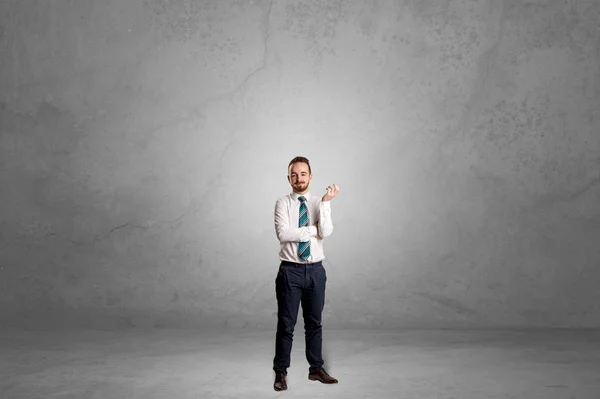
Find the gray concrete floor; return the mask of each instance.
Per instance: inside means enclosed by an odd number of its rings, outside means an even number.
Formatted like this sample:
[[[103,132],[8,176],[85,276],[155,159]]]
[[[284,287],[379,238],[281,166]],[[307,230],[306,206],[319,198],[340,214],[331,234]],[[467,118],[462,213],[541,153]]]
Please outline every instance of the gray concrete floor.
[[[600,399],[600,331],[549,331],[341,331],[325,330],[324,345],[328,371],[340,380],[339,384],[330,386],[308,380],[302,334],[296,337],[288,379],[289,390],[279,393],[272,390],[273,374],[271,368],[274,346],[274,333],[270,331],[220,330],[45,331],[22,331],[0,330],[0,399],[48,398],[142,398],[146,399],[165,398],[351,398],[488,399],[493,398]]]

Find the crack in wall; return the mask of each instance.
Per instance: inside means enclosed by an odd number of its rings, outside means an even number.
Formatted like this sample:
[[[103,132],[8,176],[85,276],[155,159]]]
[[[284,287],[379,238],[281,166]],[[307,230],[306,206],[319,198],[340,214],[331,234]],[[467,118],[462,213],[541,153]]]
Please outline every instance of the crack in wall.
[[[478,314],[475,310],[464,305],[458,301],[454,299],[436,295],[424,292],[411,292],[410,294],[416,295],[424,298],[440,306],[448,308],[453,310],[460,314],[466,314],[470,316]]]
[[[201,103],[196,109],[202,108],[211,103],[227,99],[231,99],[238,93],[244,89],[251,78],[261,71],[265,70],[267,66],[268,44],[270,33],[270,19],[274,0],[271,0],[267,12],[265,25],[266,24],[263,42],[263,53],[261,65],[248,74],[236,88],[225,93],[211,97]]]
[[[271,17],[274,0],[271,0],[265,16],[265,27],[263,35],[263,52],[260,66],[256,68],[244,77],[238,85],[231,90],[207,98],[198,104],[194,106],[187,112],[173,116],[172,118],[166,120],[157,127],[149,130],[144,130],[148,133],[152,133],[158,130],[181,125],[196,117],[204,111],[209,104],[217,103],[221,101],[233,101],[236,95],[244,90],[247,86],[250,80],[260,72],[264,70],[268,67],[267,59],[269,51],[269,45]],[[233,137],[230,134],[228,141]]]
[[[477,76],[469,97],[463,107],[463,111],[458,120],[455,127],[443,137],[438,146],[438,165],[441,163],[443,150],[445,146],[450,140],[455,141],[460,141],[464,139],[473,120],[481,111],[485,103],[485,95],[489,90],[489,77],[492,71],[498,55],[498,49],[503,39],[505,28],[505,22],[507,15],[506,5],[502,2],[502,7],[500,12],[498,33],[495,41],[479,58],[477,64]]]
[[[234,96],[246,88],[249,81],[260,72],[266,69],[268,65],[267,60],[268,52],[269,48],[268,43],[270,35],[270,21],[274,0],[271,0],[265,18],[265,29],[263,41],[263,52],[261,65],[248,74],[234,89],[211,97],[206,99],[198,105],[193,108],[188,114],[188,118],[187,119],[198,111],[204,109],[208,104],[226,100],[233,100]]]
[[[269,6],[267,13],[266,20],[266,27],[265,29],[263,46],[264,48],[262,60],[262,65],[249,74],[244,80],[241,84],[236,92],[241,91],[247,85],[248,81],[258,73],[266,68],[267,66],[268,43],[270,32],[270,21],[272,9],[273,4],[274,0],[271,0]]]
[[[535,207],[542,205],[552,205],[561,202],[569,203],[575,201],[579,198],[583,196],[587,193],[593,190],[594,187],[600,184],[600,174],[585,184],[575,190],[567,192],[546,195],[540,200],[535,202]]]

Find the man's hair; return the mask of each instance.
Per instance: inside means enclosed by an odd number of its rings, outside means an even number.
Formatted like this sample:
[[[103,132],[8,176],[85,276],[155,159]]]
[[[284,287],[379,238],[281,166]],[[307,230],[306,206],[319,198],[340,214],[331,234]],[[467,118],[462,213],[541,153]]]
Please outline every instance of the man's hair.
[[[308,159],[304,157],[298,156],[293,159],[290,162],[288,166],[288,172],[290,167],[290,166],[294,164],[295,163],[306,163],[308,166],[309,170],[309,174],[312,174],[311,169],[311,167]]]

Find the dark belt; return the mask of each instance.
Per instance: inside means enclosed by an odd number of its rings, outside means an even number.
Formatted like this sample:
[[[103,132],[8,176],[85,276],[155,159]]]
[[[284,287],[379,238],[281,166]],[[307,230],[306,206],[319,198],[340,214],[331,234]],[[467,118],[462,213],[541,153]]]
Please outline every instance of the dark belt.
[[[322,261],[320,261],[312,263],[299,263],[282,260],[281,263],[281,264],[285,265],[300,266],[311,266],[322,265]]]

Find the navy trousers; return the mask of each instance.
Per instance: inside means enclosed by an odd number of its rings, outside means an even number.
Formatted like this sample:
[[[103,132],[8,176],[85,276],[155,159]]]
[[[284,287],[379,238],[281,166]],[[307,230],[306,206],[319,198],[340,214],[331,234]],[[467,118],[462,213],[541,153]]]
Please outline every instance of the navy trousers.
[[[294,330],[300,304],[302,305],[304,322],[306,354],[306,358],[309,364],[309,372],[316,372],[323,366],[324,362],[322,356],[322,331],[321,318],[325,300],[326,272],[321,262],[304,264],[282,261],[279,268],[275,283],[278,309],[278,317],[275,350],[275,356],[273,362],[273,370],[277,373],[287,374],[287,369],[290,365],[290,361]]]

